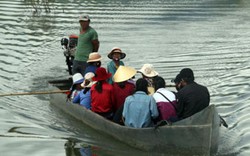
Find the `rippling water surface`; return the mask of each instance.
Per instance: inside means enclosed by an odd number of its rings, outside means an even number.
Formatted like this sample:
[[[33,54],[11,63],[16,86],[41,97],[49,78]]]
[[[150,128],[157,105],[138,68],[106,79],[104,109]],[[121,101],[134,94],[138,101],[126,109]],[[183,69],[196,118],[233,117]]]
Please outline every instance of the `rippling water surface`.
[[[79,29],[78,16],[82,14],[88,14],[92,17],[91,24],[98,32],[101,45],[99,51],[103,58],[103,67],[109,61],[106,56],[113,46],[121,47],[128,55],[124,60],[125,64],[138,69],[145,63],[150,63],[154,65],[156,70],[164,77],[168,84],[183,67],[189,67],[193,69],[197,82],[208,87],[211,94],[211,103],[216,105],[220,114],[229,125],[228,129],[222,128],[218,155],[239,155],[244,156],[250,154],[250,117],[249,113],[250,91],[249,79],[250,71],[250,0],[160,0],[154,1],[144,0],[140,1],[132,0],[103,0],[81,1],[66,0],[62,1],[36,2],[29,0],[16,0],[12,1],[0,0],[0,94],[8,93],[38,91],[47,91],[47,80],[64,78],[67,74],[64,55],[60,44],[61,38],[72,34],[78,34]],[[29,95],[25,96],[16,96],[0,97],[0,151],[2,156],[29,155],[49,156],[48,155],[60,156],[70,152],[71,148],[64,148],[64,144],[71,145],[76,142],[76,146],[82,147],[86,151],[90,150],[97,155],[157,155],[157,153],[145,153],[126,146],[96,132],[49,105],[49,97],[45,95]]]

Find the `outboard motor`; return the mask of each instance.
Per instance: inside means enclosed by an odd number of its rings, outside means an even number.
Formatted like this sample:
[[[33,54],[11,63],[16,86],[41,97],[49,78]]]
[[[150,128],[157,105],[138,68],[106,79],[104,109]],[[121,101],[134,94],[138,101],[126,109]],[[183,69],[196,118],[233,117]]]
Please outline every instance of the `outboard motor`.
[[[73,62],[75,54],[78,38],[78,36],[76,35],[71,35],[67,38],[62,38],[61,41],[62,49],[65,51],[63,52],[65,57],[66,57],[66,63],[68,67],[68,71],[71,76],[72,74],[72,70]]]

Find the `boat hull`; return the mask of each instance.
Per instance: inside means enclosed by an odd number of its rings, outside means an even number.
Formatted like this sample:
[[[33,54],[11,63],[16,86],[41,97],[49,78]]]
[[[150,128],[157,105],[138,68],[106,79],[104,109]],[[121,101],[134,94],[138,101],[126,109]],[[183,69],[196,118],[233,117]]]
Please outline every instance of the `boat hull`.
[[[202,111],[190,117],[170,125],[161,126],[157,128],[132,128],[116,124],[81,106],[76,104],[73,104],[66,99],[66,95],[62,93],[57,94],[50,94],[50,103],[54,105],[77,119],[81,121],[85,124],[102,133],[111,136],[116,139],[133,147],[140,149],[144,151],[165,153],[175,155],[212,155],[216,153],[218,148],[219,129],[220,125],[220,119],[215,106],[211,105]]]

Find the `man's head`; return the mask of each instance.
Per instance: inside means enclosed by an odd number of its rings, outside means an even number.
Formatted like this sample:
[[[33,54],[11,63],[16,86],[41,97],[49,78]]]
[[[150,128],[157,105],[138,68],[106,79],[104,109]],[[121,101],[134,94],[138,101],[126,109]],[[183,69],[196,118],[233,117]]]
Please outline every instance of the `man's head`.
[[[83,15],[79,16],[79,22],[90,22],[90,18],[89,15]]]
[[[89,27],[90,21],[90,17],[87,15],[81,15],[79,18],[79,22],[82,28],[83,29],[87,29]]]
[[[181,80],[185,81],[186,83],[190,83],[194,81],[195,77],[194,79],[194,75],[192,69],[188,68],[183,68],[180,72],[180,76]]]

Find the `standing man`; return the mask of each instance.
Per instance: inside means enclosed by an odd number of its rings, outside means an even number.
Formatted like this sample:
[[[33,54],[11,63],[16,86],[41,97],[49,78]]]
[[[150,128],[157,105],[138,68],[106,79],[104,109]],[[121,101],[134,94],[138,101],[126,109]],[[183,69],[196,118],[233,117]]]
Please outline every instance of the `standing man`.
[[[193,71],[189,68],[185,68],[180,71],[180,76],[181,80],[180,85],[180,89],[177,94],[177,101],[178,99],[177,106],[177,113],[179,120],[182,119],[189,117],[198,112],[202,110],[208,106],[210,101],[210,95],[208,90],[206,87],[196,83],[195,81],[194,83],[194,76]]]
[[[84,15],[79,17],[79,22],[81,27],[80,30],[80,34],[78,38],[77,48],[76,51],[75,58],[73,62],[73,67],[72,72],[73,74],[78,72],[82,74],[84,77],[84,72],[87,65],[87,61],[90,53],[94,52],[98,52],[99,46],[98,34],[97,33],[91,26],[90,28],[90,19],[88,15]]]

